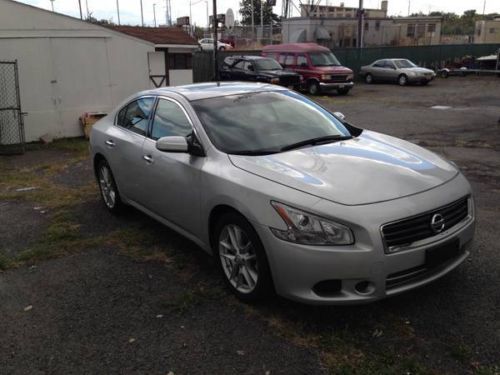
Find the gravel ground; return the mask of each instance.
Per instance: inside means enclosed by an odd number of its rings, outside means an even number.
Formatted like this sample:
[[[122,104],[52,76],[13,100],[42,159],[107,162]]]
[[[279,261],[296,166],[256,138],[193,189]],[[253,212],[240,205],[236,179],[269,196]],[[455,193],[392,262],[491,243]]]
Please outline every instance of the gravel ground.
[[[110,216],[95,196],[71,207],[71,221],[78,222],[78,232],[88,238],[100,238],[130,230],[142,232],[143,247],[166,249],[147,258],[132,255],[116,242],[103,241],[100,245],[45,261],[29,261],[18,267],[0,273],[0,374],[132,373],[163,374],[249,373],[321,374],[325,372],[342,373],[342,368],[327,359],[350,348],[343,361],[352,363],[376,355],[379,367],[361,367],[356,372],[364,374],[381,373],[385,363],[402,362],[409,356],[424,367],[410,366],[406,373],[494,374],[499,372],[500,320],[500,162],[500,80],[492,78],[455,77],[437,81],[426,87],[401,87],[390,85],[357,85],[348,97],[324,96],[317,98],[325,106],[344,113],[352,124],[411,140],[446,156],[458,164],[472,183],[476,198],[478,222],[475,242],[470,259],[454,272],[427,287],[371,305],[350,307],[309,307],[278,299],[259,306],[248,307],[234,299],[221,285],[210,258],[189,241],[133,210],[120,217]],[[50,223],[52,212],[41,213],[37,203],[29,199],[0,201],[0,255],[12,256],[35,243]],[[71,191],[92,183],[93,175],[88,163],[76,161],[52,176],[50,181]],[[41,149],[22,156],[1,159],[1,164],[16,168],[32,168],[38,174],[38,166],[66,160],[68,153]],[[327,334],[343,339],[332,343]],[[134,249],[129,239],[125,247]],[[432,106],[450,107],[436,110]]]

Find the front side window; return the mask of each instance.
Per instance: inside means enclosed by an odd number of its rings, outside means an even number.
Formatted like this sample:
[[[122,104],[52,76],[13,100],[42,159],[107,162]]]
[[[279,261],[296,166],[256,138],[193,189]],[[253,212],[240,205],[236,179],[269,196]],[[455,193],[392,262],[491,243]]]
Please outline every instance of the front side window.
[[[164,99],[160,99],[158,102],[153,121],[151,136],[154,140],[167,136],[186,136],[192,132],[192,127],[186,115],[182,109],[177,103]]]
[[[289,53],[286,57],[284,64],[286,66],[290,66],[294,65],[294,55],[290,54]]]
[[[117,125],[142,135],[145,135],[147,130],[148,122],[152,107],[154,103],[154,98],[149,97],[139,99],[130,103],[125,107],[119,111],[117,118]]]
[[[311,53],[310,56],[311,61],[313,66],[339,66],[341,65],[333,53],[329,52],[321,52],[319,53]]]
[[[314,138],[333,136],[347,137],[351,135],[341,122],[329,112],[305,97],[296,93],[288,91],[266,91],[203,99],[192,102],[193,107],[213,144],[221,151],[232,154],[262,154],[279,152],[288,146]]]

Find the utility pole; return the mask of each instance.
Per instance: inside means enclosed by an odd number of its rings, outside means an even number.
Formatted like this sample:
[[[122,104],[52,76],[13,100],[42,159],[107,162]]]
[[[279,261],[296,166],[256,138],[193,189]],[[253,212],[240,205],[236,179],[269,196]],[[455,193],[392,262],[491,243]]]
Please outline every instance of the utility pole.
[[[88,4],[88,0],[86,0],[86,7],[87,19],[91,18],[90,17],[89,7]]]
[[[364,18],[363,0],[359,0],[358,17],[358,24],[357,43],[357,47],[359,48],[363,48],[364,26],[364,22],[363,24]]]
[[[80,19],[83,20],[83,16],[82,9],[81,0],[78,0],[79,5]]]
[[[209,11],[208,0],[205,0],[206,8],[206,13],[207,25],[207,29],[211,28],[210,27],[209,15]]]
[[[53,11],[54,13],[54,1],[56,0],[50,0],[51,2],[52,13]]]
[[[154,23],[154,27],[158,26],[157,25],[156,20],[156,3],[154,3],[153,6]]]
[[[410,16],[410,10],[411,0],[408,0],[408,16]]]
[[[487,0],[484,0],[483,5],[483,10],[482,15],[484,16],[485,15],[486,1]]]
[[[144,27],[144,23],[143,8],[143,2],[144,1],[140,0],[141,16],[141,23],[142,27]]]
[[[218,60],[218,32],[217,27],[218,29],[217,8],[217,3],[216,5],[217,0],[213,0],[213,26],[214,34],[213,38],[214,44],[213,54],[214,58],[213,65],[214,63],[213,69],[214,67],[214,79],[219,82]]]
[[[263,20],[263,5],[262,0],[258,0],[260,5],[260,14],[261,38],[261,43],[264,36],[264,32],[263,25],[264,25]]]
[[[252,40],[254,40],[255,36],[255,30],[254,13],[254,0],[251,0],[251,18],[252,36]]]
[[[118,25],[120,25],[121,24],[120,19],[119,1],[120,0],[116,0],[117,12],[118,21]]]

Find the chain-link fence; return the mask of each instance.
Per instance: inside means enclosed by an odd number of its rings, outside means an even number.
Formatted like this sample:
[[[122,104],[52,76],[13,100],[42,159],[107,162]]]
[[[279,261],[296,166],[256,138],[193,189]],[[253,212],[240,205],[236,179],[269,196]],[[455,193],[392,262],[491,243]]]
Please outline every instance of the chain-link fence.
[[[7,61],[0,61],[0,154],[19,153],[24,152],[24,131],[19,92],[19,84],[17,62]]]

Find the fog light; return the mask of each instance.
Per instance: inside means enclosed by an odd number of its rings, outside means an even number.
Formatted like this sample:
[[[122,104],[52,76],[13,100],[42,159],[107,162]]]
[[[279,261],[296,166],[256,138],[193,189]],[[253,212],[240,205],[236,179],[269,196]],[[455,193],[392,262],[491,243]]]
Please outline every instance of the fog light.
[[[355,287],[356,292],[361,295],[368,295],[372,294],[375,290],[375,286],[372,282],[368,281],[361,281],[356,284]]]

